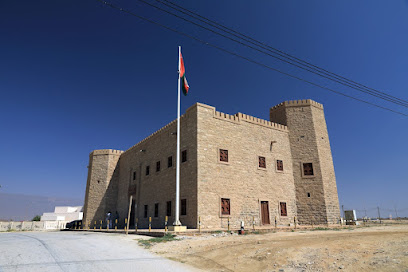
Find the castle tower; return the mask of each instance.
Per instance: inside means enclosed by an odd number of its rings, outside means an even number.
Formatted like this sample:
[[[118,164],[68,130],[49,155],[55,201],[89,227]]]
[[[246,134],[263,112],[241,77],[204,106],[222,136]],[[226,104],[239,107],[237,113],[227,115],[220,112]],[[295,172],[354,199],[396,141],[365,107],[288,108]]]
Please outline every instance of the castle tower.
[[[309,100],[286,101],[270,109],[270,121],[288,126],[289,132],[289,138],[292,156],[294,181],[295,181],[298,221],[302,224],[338,224],[340,215],[338,196],[335,176],[332,156],[325,118],[322,104],[316,102],[308,99]]]
[[[118,161],[123,151],[108,149],[103,150],[95,150],[89,154],[88,174],[84,207],[84,217],[83,221],[84,227],[89,225],[93,226],[96,220],[99,227],[100,220],[105,221],[106,217],[107,209],[112,209],[112,207],[116,207],[119,170],[118,165]],[[109,210],[114,214],[115,210]]]

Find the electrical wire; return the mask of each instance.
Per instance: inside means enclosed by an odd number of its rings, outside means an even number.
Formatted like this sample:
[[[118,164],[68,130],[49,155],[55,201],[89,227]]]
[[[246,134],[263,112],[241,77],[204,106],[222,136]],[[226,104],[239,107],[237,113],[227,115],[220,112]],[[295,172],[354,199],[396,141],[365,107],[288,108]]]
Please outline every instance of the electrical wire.
[[[304,70],[325,78],[343,85],[364,93],[381,99],[395,104],[401,106],[408,108],[408,102],[397,98],[386,97],[390,95],[383,93],[376,93],[372,91],[363,88],[351,82],[347,82],[342,79],[334,78],[326,72],[316,71],[316,69],[308,67],[303,67],[303,66],[284,59],[271,54],[248,44],[227,36],[221,33],[199,24],[176,14],[172,12],[152,4],[147,1],[143,0],[138,0],[138,1],[162,11],[185,21],[218,35],[249,48],[289,64]],[[186,13],[178,9],[176,9],[180,12]],[[210,25],[219,29],[221,29],[216,26]],[[268,50],[267,48],[260,46],[263,48]],[[155,0],[157,1],[163,3],[159,0]],[[253,42],[249,41],[250,43],[254,44]],[[233,35],[237,37],[237,35],[231,34]],[[203,20],[197,19],[201,21]],[[301,62],[295,61],[299,63]]]
[[[282,51],[273,47],[269,46],[269,45],[244,34],[243,34],[207,18],[199,14],[178,5],[168,0],[155,0],[155,1],[167,6],[184,14],[218,29],[236,37],[244,40],[252,44],[260,47],[289,60],[305,66],[318,72],[337,79],[341,81],[366,90],[371,93],[376,93],[382,97],[387,98],[392,100],[398,104],[408,106],[408,101],[404,100],[388,94],[369,87],[339,75],[326,70]],[[284,61],[288,63],[290,62]]]
[[[198,38],[186,33],[167,26],[137,14],[127,9],[122,8],[111,3],[101,0],[96,0],[110,7],[138,18],[171,31],[178,34],[189,38],[205,45],[207,45],[221,51],[245,60],[263,67],[280,73],[298,80],[309,84],[329,91],[349,98],[369,105],[389,111],[400,115],[408,117],[408,114],[403,113],[389,108],[372,103],[362,99],[357,98],[318,84],[283,71],[280,70],[267,65],[252,59],[238,54],[221,47]]]

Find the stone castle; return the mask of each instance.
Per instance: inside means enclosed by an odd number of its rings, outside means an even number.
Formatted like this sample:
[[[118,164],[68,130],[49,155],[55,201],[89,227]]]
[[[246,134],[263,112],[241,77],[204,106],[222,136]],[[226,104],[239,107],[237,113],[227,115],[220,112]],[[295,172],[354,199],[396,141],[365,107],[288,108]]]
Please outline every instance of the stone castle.
[[[255,221],[255,226],[268,225],[289,225],[296,218],[298,224],[338,224],[340,215],[337,189],[329,138],[322,104],[311,100],[297,100],[284,102],[270,109],[270,121],[239,113],[231,115],[216,111],[214,107],[198,103],[187,109],[185,114],[181,116],[180,201],[180,222],[189,228],[197,228],[200,220],[201,228],[210,229],[226,228],[228,218],[232,228],[238,228],[243,220],[248,227]],[[165,217],[168,216],[170,226],[174,220],[176,169],[176,119],[126,151],[107,149],[94,151],[90,153],[84,210],[84,223],[93,227],[95,221],[105,220],[107,211],[119,215],[119,225],[123,226],[123,220],[127,215],[131,204],[130,226],[134,226],[137,219],[139,228],[147,228],[150,216],[152,228],[164,228]],[[133,201],[129,203],[131,194]]]

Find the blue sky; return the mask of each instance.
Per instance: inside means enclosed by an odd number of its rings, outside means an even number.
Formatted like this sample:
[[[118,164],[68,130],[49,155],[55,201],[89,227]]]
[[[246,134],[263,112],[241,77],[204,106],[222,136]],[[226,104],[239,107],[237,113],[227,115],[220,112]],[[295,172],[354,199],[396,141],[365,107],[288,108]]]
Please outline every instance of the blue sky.
[[[176,118],[177,70],[177,46],[182,44],[187,76],[191,87],[189,96],[182,99],[182,112],[196,102],[209,104],[226,113],[242,112],[268,120],[269,108],[285,100],[310,98],[324,104],[335,166],[340,203],[348,208],[371,209],[379,205],[387,213],[395,206],[408,217],[408,189],[407,158],[408,118],[360,103],[274,72],[102,5],[95,0],[79,1],[0,1],[0,121],[1,125],[0,142],[0,192],[63,197],[84,198],[89,153],[95,149],[111,148],[125,150],[169,122]],[[368,86],[407,100],[408,72],[408,1],[258,1],[256,5],[245,1],[208,1],[175,1],[176,3],[302,59]],[[114,0],[113,3],[136,12],[141,15],[186,32],[245,56],[282,70],[354,96],[407,113],[407,109],[368,97],[348,88],[322,79],[204,31],[134,0]]]

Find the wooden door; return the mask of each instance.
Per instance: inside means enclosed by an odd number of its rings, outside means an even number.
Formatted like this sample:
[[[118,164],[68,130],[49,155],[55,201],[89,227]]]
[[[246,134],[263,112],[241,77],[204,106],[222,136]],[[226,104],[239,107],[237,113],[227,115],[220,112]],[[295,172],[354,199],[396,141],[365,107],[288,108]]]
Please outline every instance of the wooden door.
[[[268,201],[261,201],[261,214],[262,224],[270,224],[269,212],[269,208]]]

